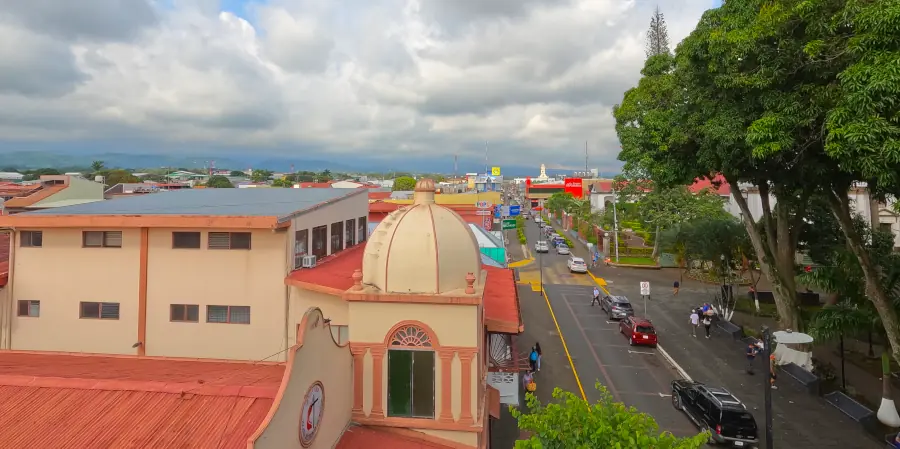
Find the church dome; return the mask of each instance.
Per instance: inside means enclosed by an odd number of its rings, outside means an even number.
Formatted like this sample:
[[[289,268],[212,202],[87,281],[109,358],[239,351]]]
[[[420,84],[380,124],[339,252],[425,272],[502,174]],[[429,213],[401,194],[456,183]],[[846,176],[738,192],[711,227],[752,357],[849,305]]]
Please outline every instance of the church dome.
[[[366,245],[363,261],[362,283],[375,287],[385,293],[440,294],[467,289],[467,274],[474,273],[477,285],[481,270],[481,255],[476,239],[468,225],[456,212],[435,203],[435,183],[430,179],[422,179],[416,183],[413,204],[399,209],[390,214],[377,226]]]

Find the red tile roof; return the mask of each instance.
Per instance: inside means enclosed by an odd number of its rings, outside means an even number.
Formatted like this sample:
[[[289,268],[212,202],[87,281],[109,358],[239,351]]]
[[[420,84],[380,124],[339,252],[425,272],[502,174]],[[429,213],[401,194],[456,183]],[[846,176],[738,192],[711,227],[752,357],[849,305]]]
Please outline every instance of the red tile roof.
[[[369,212],[371,213],[375,212],[380,213],[387,213],[392,212],[398,209],[403,206],[402,204],[386,202],[382,201],[369,202]]]
[[[334,449],[420,449],[418,448],[447,449],[454,446],[444,445],[426,440],[424,434],[422,439],[411,436],[373,428],[361,426],[352,426],[345,430]]]
[[[689,188],[692,193],[697,193],[705,189],[709,189],[718,195],[723,196],[731,195],[730,186],[725,178],[721,174],[717,174],[711,181],[709,178],[697,178],[693,184]]]
[[[318,261],[316,268],[304,268],[291,272],[285,280],[285,284],[300,286],[306,288],[313,286],[323,287],[335,291],[346,291],[355,284],[351,277],[357,268],[361,270],[365,244],[360,244]]]
[[[381,191],[373,192],[369,191],[368,194],[370,200],[381,200],[389,198],[391,196],[392,192]]]
[[[246,448],[248,439],[264,420],[273,403],[284,372],[283,365],[85,355],[0,351],[0,408],[6,412],[0,415],[0,439],[5,447],[21,447],[98,449],[115,447],[154,448]]]
[[[513,271],[510,269],[487,266],[483,266],[487,273],[484,291],[483,302],[485,313],[485,324],[489,330],[494,332],[516,334],[525,330],[522,323],[516,285]]]
[[[320,183],[314,182],[302,182],[300,183],[299,184],[300,188],[330,188],[332,183],[333,182],[324,182]]]

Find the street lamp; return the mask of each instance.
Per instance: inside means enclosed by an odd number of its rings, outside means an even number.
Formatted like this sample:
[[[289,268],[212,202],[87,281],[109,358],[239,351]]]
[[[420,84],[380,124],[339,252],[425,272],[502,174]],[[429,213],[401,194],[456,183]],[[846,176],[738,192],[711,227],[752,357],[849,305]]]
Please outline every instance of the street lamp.
[[[766,444],[765,449],[773,449],[773,429],[772,408],[771,381],[767,378],[772,375],[769,371],[772,369],[771,364],[771,340],[769,328],[764,325],[760,328],[763,342],[763,351],[765,363],[767,364],[766,369],[767,377],[764,382],[764,402],[765,416]]]
[[[720,257],[722,273],[722,286],[721,290],[722,300],[722,304],[725,305],[727,300],[726,296],[727,292],[726,281],[726,257],[723,253]]]

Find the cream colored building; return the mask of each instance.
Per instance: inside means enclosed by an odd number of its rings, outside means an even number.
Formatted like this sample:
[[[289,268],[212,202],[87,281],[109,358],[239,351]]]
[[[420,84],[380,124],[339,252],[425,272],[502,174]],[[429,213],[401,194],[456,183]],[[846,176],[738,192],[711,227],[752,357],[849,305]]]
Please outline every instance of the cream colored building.
[[[215,189],[149,195],[110,201],[117,208],[71,209],[66,214],[32,213],[0,219],[0,226],[14,228],[11,280],[4,306],[4,340],[9,351],[0,351],[0,365],[17,367],[9,378],[0,372],[0,388],[21,388],[21,375],[34,379],[28,385],[84,391],[87,399],[57,404],[64,413],[75,416],[101,409],[108,429],[136,429],[128,444],[152,446],[162,438],[184,447],[312,448],[409,447],[487,448],[490,416],[499,416],[499,391],[488,385],[489,373],[516,372],[522,364],[510,337],[523,331],[514,279],[511,270],[483,267],[475,236],[458,214],[435,203],[434,182],[420,179],[413,204],[395,211],[382,221],[364,245],[366,234],[352,234],[367,209],[366,189],[290,189],[238,190],[201,196]],[[110,389],[162,395],[151,400],[170,403],[171,415],[144,417],[125,411],[136,408],[127,402],[104,408],[102,392]],[[45,432],[55,424],[41,415],[0,404],[33,423],[29,430],[0,429],[0,439],[48,447]],[[194,394],[207,397],[204,406],[190,410],[197,423],[211,423],[227,409],[230,422],[241,423],[216,433],[208,424],[191,431],[171,418]],[[66,441],[87,441],[75,425],[54,431]],[[200,232],[200,248],[176,248],[189,239],[174,232]],[[328,253],[322,256],[318,242],[323,223],[327,228]],[[226,250],[220,232],[244,233]],[[101,302],[96,316],[84,317],[84,302]],[[49,351],[102,353],[76,359]],[[94,441],[78,444],[85,449],[117,446]],[[96,238],[84,232],[122,232]],[[168,202],[138,202],[170,195]],[[317,252],[320,256],[312,268],[307,256]],[[135,380],[136,372],[157,382]],[[145,419],[158,419],[152,426],[137,422]],[[239,201],[254,198],[254,206]],[[42,232],[38,246],[34,232]]]

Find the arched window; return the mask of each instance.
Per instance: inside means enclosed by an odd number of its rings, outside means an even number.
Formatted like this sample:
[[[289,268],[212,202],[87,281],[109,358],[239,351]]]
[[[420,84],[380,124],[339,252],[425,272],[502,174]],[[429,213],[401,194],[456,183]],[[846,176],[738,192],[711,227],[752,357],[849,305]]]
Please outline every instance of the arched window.
[[[388,416],[434,419],[435,397],[435,360],[434,345],[428,333],[421,327],[410,324],[401,326],[391,335],[388,349]]]

